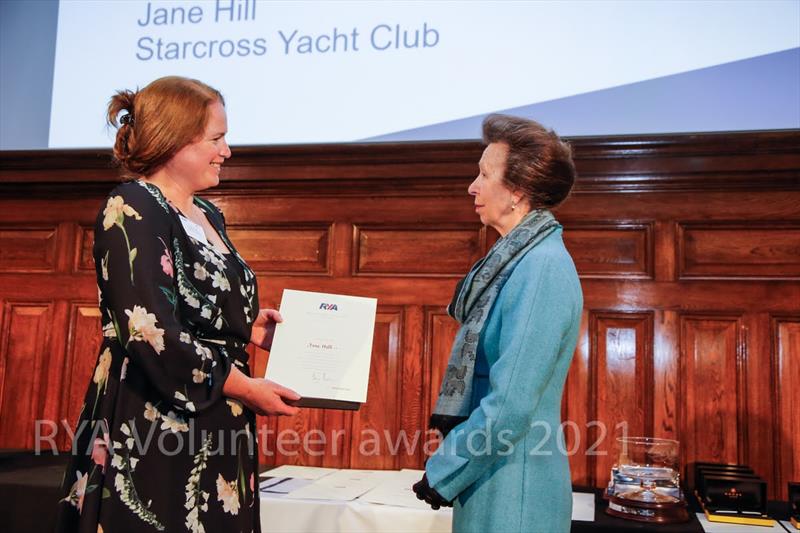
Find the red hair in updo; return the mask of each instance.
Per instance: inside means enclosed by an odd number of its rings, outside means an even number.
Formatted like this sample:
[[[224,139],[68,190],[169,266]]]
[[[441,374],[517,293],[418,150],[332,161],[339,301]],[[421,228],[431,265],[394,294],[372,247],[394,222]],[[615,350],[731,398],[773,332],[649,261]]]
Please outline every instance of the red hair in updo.
[[[113,150],[114,161],[121,169],[125,179],[134,179],[143,176],[149,176],[170,160],[179,150],[199,137],[204,132],[209,116],[209,105],[215,102],[225,103],[219,91],[197,80],[175,76],[168,76],[156,80],[139,91],[119,90],[109,101],[107,119],[111,126],[117,128],[116,139]]]

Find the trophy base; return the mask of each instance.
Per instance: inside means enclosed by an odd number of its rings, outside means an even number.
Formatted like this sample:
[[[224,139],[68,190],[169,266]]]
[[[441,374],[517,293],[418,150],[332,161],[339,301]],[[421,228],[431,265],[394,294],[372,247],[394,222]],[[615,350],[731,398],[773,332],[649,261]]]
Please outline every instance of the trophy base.
[[[609,505],[606,511],[607,514],[620,518],[650,523],[665,524],[687,522],[690,518],[686,502],[681,500],[676,502],[657,503],[637,501],[615,496],[609,497]]]

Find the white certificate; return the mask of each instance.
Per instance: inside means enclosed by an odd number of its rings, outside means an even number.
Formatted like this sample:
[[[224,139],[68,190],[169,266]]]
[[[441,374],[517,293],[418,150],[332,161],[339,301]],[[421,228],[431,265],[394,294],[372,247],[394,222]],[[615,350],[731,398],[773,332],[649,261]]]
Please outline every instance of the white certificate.
[[[300,406],[354,409],[366,401],[377,303],[377,299],[284,289],[280,310],[284,322],[277,324],[266,371],[267,378],[296,391],[303,398],[295,404]]]

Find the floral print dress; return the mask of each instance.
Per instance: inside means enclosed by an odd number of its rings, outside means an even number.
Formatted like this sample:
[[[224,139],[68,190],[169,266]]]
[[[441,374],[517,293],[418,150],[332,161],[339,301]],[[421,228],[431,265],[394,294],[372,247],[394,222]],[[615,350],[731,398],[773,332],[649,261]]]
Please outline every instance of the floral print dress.
[[[254,275],[226,236],[223,216],[209,201],[194,199],[231,251],[227,255],[193,237],[183,226],[181,213],[168,202],[156,186],[139,181],[122,184],[113,190],[96,222],[94,252],[102,318],[103,340],[73,441],[73,455],[64,477],[64,496],[59,505],[58,531],[90,532],[245,532],[260,531],[258,495],[254,489],[257,464],[254,414],[236,401],[223,396],[222,387],[233,365],[249,375],[246,348],[258,309],[257,287]]]

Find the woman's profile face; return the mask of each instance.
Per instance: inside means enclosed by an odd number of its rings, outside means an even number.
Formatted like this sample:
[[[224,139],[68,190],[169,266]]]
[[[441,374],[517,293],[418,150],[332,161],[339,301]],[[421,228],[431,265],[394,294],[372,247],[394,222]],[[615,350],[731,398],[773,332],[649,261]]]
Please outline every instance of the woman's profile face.
[[[482,223],[496,229],[501,235],[505,235],[513,226],[512,205],[515,200],[511,191],[505,184],[503,180],[508,152],[508,146],[504,143],[490,143],[485,149],[479,163],[479,174],[470,185],[468,191],[474,198],[475,209]]]
[[[222,164],[232,155],[225,138],[227,131],[227,119],[225,109],[221,102],[217,101],[209,105],[209,117],[203,134],[197,139],[182,148],[165,164],[165,168],[172,179],[178,181],[188,190],[194,192],[201,191],[216,186],[219,182],[219,176]]]

